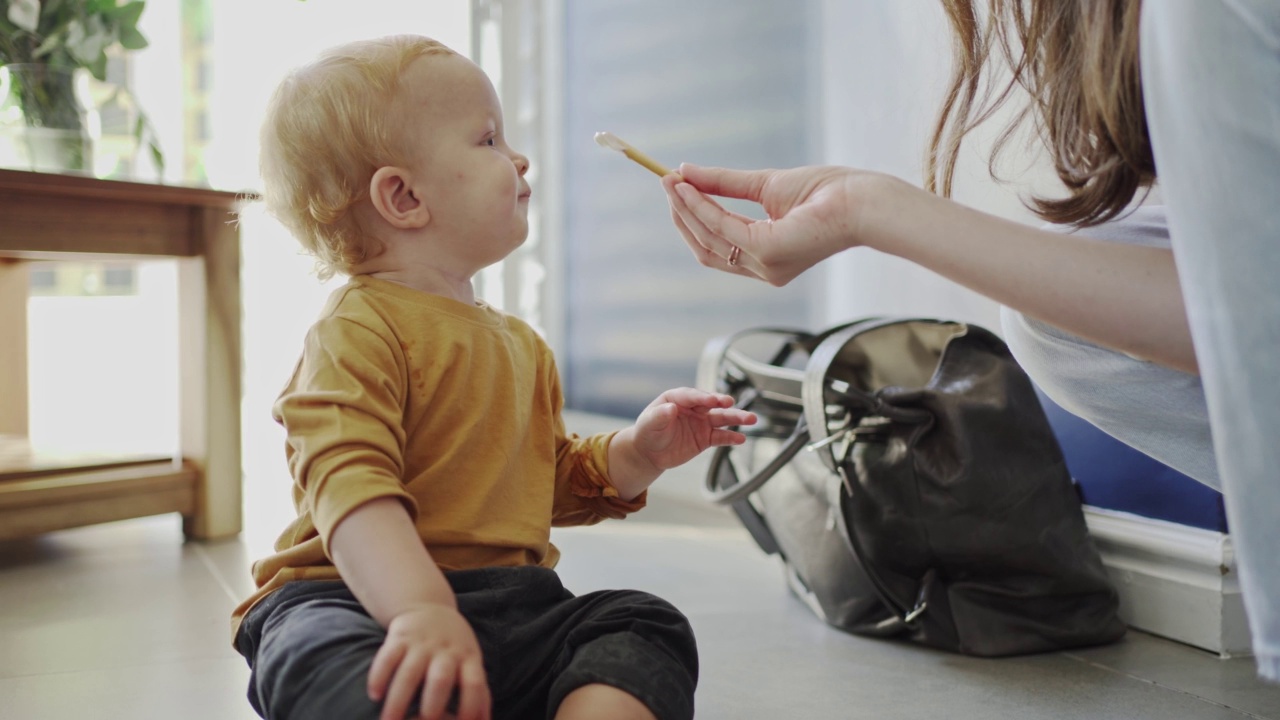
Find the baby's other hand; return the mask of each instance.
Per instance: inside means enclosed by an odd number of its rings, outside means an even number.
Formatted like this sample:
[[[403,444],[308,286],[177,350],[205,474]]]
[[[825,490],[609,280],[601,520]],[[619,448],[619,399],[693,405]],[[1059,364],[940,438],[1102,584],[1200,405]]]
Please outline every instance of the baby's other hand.
[[[734,408],[734,399],[730,396],[685,387],[669,390],[663,393],[641,412],[635,424],[635,449],[659,471],[682,465],[709,447],[745,443],[745,435],[727,427],[755,424],[757,419],[754,413]]]

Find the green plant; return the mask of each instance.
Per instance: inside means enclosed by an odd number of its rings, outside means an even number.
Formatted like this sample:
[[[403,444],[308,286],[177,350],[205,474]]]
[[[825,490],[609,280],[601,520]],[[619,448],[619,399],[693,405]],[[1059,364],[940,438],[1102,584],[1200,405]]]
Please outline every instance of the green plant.
[[[0,0],[0,64],[42,65],[52,70],[86,69],[97,79],[105,82],[109,54],[118,46],[126,50],[140,50],[149,44],[136,25],[145,7],[145,0],[128,1],[121,4],[116,0]],[[68,72],[39,73],[37,81],[28,80],[19,90],[28,124],[79,129]],[[145,113],[139,112],[133,130],[135,138],[142,144],[144,138],[157,167],[163,169],[163,157]]]

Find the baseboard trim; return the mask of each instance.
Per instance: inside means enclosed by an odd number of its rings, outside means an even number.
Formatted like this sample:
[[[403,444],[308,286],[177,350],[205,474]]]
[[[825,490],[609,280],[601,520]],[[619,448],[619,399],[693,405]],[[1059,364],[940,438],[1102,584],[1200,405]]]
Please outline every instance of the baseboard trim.
[[[1252,652],[1230,535],[1115,511],[1085,506],[1085,518],[1103,560],[1119,592],[1121,616],[1131,627],[1199,647],[1225,657],[1248,656]]]

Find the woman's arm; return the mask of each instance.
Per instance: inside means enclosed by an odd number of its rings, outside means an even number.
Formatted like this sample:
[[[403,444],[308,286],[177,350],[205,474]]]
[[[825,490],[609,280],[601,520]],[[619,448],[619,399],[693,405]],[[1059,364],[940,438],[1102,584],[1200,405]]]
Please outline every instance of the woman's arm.
[[[702,264],[782,285],[821,260],[849,247],[865,246],[910,260],[1014,309],[1108,347],[1195,374],[1197,367],[1172,253],[1163,249],[1124,245],[1040,230],[973,210],[886,175],[843,168],[806,168],[744,172],[684,165],[678,175],[664,178],[676,225]],[[702,193],[742,198],[761,203],[773,221],[755,221],[726,211]],[[742,249],[734,266],[727,263],[733,244]]]
[[[915,262],[1011,308],[1108,347],[1192,373],[1198,371],[1172,250],[1117,243],[1034,228],[980,212],[896,180],[867,211],[872,215],[865,244]]]

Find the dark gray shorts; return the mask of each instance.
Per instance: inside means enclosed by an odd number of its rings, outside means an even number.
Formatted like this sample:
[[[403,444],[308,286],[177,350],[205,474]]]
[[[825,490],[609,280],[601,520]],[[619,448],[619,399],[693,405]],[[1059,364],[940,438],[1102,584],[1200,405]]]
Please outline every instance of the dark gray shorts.
[[[661,720],[691,719],[698,668],[695,638],[687,619],[668,602],[647,593],[625,590],[599,591],[576,597],[563,587],[555,571],[536,567],[478,569],[445,573],[457,598],[459,611],[469,621],[479,640],[493,702],[493,719],[551,719],[566,694],[583,685],[601,683],[622,689],[642,701]],[[265,597],[245,618],[235,644],[252,669],[248,698],[259,714],[269,720],[292,718],[310,720],[376,718],[380,707],[366,695],[366,679],[374,657],[386,635],[341,581],[296,581]],[[410,707],[410,718],[417,712],[416,702]]]

